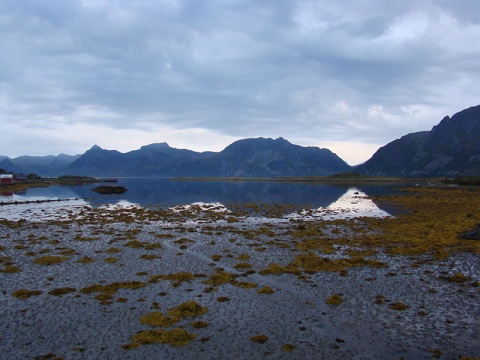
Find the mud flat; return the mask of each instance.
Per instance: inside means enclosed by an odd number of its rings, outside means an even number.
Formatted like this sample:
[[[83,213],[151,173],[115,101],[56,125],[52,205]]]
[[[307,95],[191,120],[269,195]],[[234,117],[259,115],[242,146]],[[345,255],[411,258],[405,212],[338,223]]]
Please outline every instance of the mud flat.
[[[399,216],[342,218],[336,210],[322,209],[322,216],[286,205],[262,206],[245,204],[227,209],[219,204],[200,204],[164,209],[146,209],[134,206],[111,206],[96,208],[80,204],[44,217],[37,211],[33,219],[0,220],[0,352],[5,359],[137,359],[150,358],[173,359],[185,358],[212,359],[368,359],[372,358],[405,359],[466,359],[480,357],[480,277],[480,242],[459,239],[458,234],[480,224],[480,194],[474,190],[462,189],[419,188],[406,190],[405,194],[374,199],[405,209]]]

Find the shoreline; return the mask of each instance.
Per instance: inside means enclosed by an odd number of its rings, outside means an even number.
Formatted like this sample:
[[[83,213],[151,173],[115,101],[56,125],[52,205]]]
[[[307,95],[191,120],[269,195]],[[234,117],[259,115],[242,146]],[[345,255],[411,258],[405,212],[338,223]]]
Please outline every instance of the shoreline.
[[[0,347],[5,357],[16,358],[54,355],[70,359],[95,358],[216,358],[262,359],[271,355],[278,359],[327,358],[431,358],[433,353],[447,359],[480,356],[480,347],[474,335],[479,333],[480,325],[473,315],[479,313],[480,242],[458,239],[458,233],[477,224],[480,199],[473,189],[408,188],[400,195],[374,197],[378,200],[410,210],[396,217],[304,221],[300,218],[280,223],[263,221],[251,222],[242,211],[222,212],[214,208],[202,211],[195,207],[185,207],[180,210],[150,210],[138,207],[98,209],[81,206],[78,213],[71,212],[45,222],[5,221],[0,223],[1,330],[4,335]],[[172,310],[191,300],[207,310],[192,316],[183,316],[168,326],[152,326],[147,319],[166,317]],[[143,343],[139,335],[168,334],[170,343]],[[180,345],[174,335],[186,333],[195,337]],[[340,299],[337,305],[328,303],[335,294]]]

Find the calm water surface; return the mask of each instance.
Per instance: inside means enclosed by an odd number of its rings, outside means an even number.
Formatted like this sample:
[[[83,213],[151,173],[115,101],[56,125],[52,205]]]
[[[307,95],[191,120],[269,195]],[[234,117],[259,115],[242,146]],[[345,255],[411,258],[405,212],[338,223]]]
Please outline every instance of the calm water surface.
[[[300,182],[258,181],[204,181],[170,180],[151,178],[120,178],[117,183],[129,190],[122,195],[99,195],[91,190],[98,184],[92,184],[73,186],[53,186],[45,188],[30,188],[24,191],[15,193],[0,193],[0,202],[73,199],[67,202],[62,202],[21,205],[8,205],[0,207],[0,218],[18,218],[20,212],[24,212],[26,208],[35,213],[75,205],[88,205],[94,207],[110,205],[132,205],[146,207],[157,207],[166,208],[179,205],[186,205],[196,203],[218,203],[227,207],[233,204],[256,203],[279,204],[291,204],[307,209],[338,209],[342,211],[354,210],[357,214],[361,215],[366,211],[374,216],[387,216],[392,213],[392,209],[381,208],[367,197],[373,195],[381,195],[394,193],[399,184],[375,185],[348,187],[336,185]]]

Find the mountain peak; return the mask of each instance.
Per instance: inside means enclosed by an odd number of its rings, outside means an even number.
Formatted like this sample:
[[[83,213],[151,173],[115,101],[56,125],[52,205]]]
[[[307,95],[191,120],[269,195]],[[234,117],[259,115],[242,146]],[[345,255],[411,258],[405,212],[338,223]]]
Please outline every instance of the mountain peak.
[[[260,137],[238,140],[227,147],[219,154],[222,158],[222,163],[221,168],[224,176],[257,177],[286,176],[299,176],[328,175],[340,172],[350,171],[350,166],[337,156],[331,152],[317,147],[304,147],[292,144],[283,138],[272,139]]]
[[[162,150],[169,149],[171,148],[167,142],[164,142],[160,143],[154,143],[147,145],[142,146],[141,149],[155,149]]]
[[[90,151],[94,151],[103,150],[101,147],[96,144],[92,146],[89,150]]]
[[[382,147],[365,163],[357,167],[355,171],[368,175],[397,176],[448,176],[480,176],[480,104],[458,112],[451,117],[446,116],[429,131],[408,134]]]

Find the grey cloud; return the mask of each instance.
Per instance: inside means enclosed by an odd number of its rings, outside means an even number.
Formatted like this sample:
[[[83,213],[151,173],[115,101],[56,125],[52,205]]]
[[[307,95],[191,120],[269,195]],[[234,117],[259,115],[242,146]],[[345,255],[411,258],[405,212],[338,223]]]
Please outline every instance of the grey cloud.
[[[470,1],[451,2],[442,0],[396,1],[367,0],[334,2],[326,1],[255,1],[251,0],[179,1],[26,1],[0,3],[0,39],[3,49],[0,59],[0,122],[13,118],[20,123],[42,126],[49,117],[52,128],[58,122],[79,121],[116,128],[148,128],[148,123],[163,123],[183,129],[195,127],[209,129],[234,137],[275,136],[311,138],[313,132],[318,133],[318,140],[347,139],[379,143],[418,129],[418,123],[432,125],[439,121],[439,114],[451,113],[475,104],[479,71],[477,65],[480,49],[473,41],[480,32],[478,21],[472,14],[478,12],[480,6]],[[371,117],[371,108],[383,108],[377,117]],[[99,110],[82,117],[82,108]],[[407,110],[416,107],[422,116]]]

